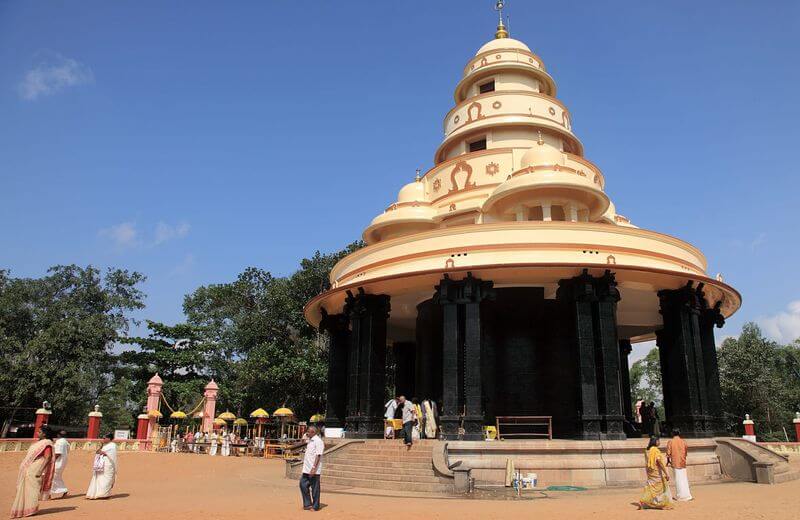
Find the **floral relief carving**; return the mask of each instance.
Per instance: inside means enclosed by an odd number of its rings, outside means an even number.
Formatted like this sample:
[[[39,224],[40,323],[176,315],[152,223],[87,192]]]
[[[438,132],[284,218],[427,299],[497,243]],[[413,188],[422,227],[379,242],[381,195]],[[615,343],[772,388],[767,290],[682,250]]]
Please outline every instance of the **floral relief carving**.
[[[492,176],[493,176],[498,173],[500,169],[498,164],[493,162],[490,163],[486,165],[486,169],[485,171],[487,175]]]

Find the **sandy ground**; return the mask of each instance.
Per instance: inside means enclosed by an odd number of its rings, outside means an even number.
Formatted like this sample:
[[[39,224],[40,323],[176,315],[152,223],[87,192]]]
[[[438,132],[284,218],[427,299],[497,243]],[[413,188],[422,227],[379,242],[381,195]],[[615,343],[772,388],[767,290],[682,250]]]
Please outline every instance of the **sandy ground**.
[[[354,490],[323,493],[321,512],[302,511],[297,483],[283,478],[283,461],[274,460],[214,457],[198,455],[176,454],[122,453],[119,462],[120,470],[112,499],[90,502],[82,497],[90,478],[91,454],[86,452],[71,453],[65,479],[72,495],[60,500],[44,502],[39,514],[49,518],[129,519],[153,518],[185,519],[300,518],[310,516],[333,519],[415,518],[420,520],[435,519],[477,519],[556,518],[560,520],[586,518],[640,519],[646,517],[715,520],[800,519],[800,480],[772,486],[765,486],[747,483],[729,483],[694,486],[694,502],[678,504],[673,511],[637,511],[635,504],[640,490],[629,489],[536,493],[533,499],[504,501],[444,498],[401,498]],[[0,515],[9,510],[13,497],[21,453],[0,453]]]

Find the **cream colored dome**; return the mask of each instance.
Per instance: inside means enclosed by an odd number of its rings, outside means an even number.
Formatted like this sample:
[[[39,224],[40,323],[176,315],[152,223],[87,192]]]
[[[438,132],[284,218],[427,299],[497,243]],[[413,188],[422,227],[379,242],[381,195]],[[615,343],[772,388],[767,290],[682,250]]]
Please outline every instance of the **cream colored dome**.
[[[525,168],[530,166],[562,164],[563,154],[560,150],[546,144],[537,143],[522,155],[521,160],[521,168]]]
[[[397,199],[398,203],[416,202],[425,201],[425,191],[423,183],[418,181],[415,181],[406,185],[399,191]]]
[[[477,51],[476,55],[477,55],[499,49],[516,49],[523,50],[527,52],[531,52],[530,48],[521,41],[511,38],[496,38],[486,43]]]

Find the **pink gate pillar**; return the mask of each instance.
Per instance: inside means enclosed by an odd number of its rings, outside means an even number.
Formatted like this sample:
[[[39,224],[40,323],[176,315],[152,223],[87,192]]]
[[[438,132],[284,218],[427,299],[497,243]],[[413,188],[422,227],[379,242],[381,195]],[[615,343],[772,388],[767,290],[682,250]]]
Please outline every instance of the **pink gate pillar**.
[[[160,399],[163,385],[163,381],[157,373],[148,381],[147,392],[147,413],[153,410],[160,411]],[[147,432],[147,438],[149,439],[156,426],[158,418],[153,416],[149,417]]]
[[[796,438],[797,442],[800,442],[800,412],[796,412],[795,418],[793,419],[793,423],[795,428]]]
[[[213,422],[215,417],[215,413],[216,401],[219,389],[218,385],[212,380],[206,385],[204,394],[205,400],[205,404],[202,421],[202,432],[211,432],[214,428]]]
[[[94,410],[88,414],[88,427],[86,437],[89,439],[96,439],[100,438],[100,429],[101,419],[103,415],[99,410],[100,409],[99,405],[95,405]]]
[[[34,439],[37,439],[40,431],[42,427],[47,425],[52,411],[44,407],[47,405],[44,402],[42,408],[38,409],[35,414],[36,415],[33,436]]]

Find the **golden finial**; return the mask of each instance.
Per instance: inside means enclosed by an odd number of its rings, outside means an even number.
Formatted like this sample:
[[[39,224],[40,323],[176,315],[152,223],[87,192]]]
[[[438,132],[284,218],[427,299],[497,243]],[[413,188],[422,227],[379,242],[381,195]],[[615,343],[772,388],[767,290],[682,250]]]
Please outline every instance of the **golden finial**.
[[[420,169],[418,168],[416,169],[415,180],[416,182],[420,182]]]
[[[494,8],[499,14],[499,21],[495,35],[495,39],[508,38],[509,34],[503,22],[503,17],[502,10],[504,7],[504,0],[497,0]]]

